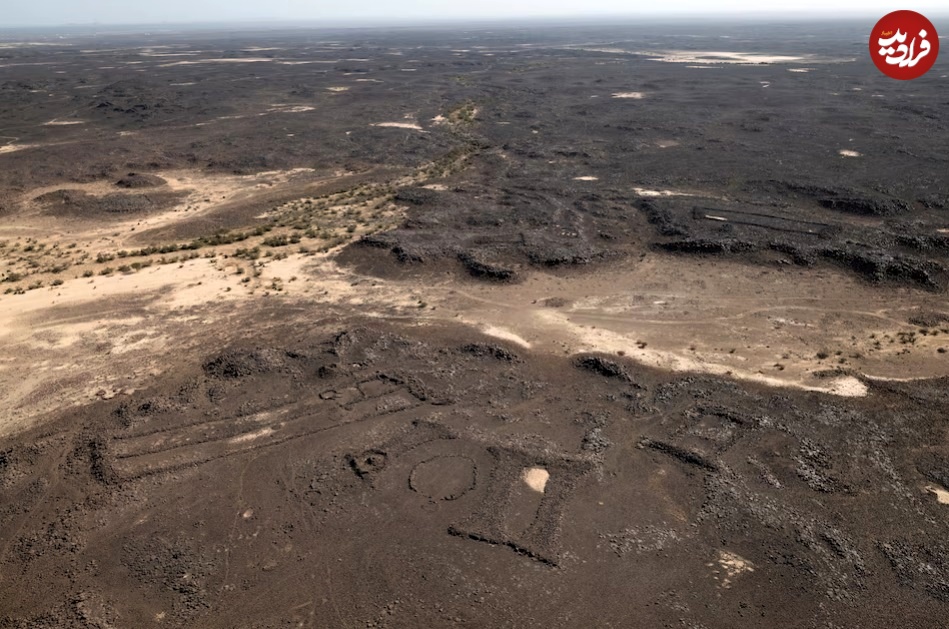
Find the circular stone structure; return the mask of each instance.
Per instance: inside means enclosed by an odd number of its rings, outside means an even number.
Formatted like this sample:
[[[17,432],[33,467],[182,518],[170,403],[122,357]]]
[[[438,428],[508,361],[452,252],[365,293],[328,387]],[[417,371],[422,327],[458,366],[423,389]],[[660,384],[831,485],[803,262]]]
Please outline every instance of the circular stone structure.
[[[442,455],[421,462],[414,467],[410,476],[409,485],[412,490],[435,501],[452,500],[459,498],[475,486],[476,465],[470,458],[462,456]]]

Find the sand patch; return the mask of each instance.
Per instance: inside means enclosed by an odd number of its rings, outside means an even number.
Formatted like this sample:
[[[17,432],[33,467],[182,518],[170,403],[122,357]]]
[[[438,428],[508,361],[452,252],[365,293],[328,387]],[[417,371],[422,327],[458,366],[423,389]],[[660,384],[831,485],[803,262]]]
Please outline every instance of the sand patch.
[[[599,178],[595,176],[579,176],[572,178],[576,181],[597,181]]]
[[[662,149],[675,147],[680,145],[679,141],[672,140],[660,140],[655,143],[657,147]]]
[[[83,120],[61,120],[55,119],[45,123],[44,122],[44,126],[63,126],[84,124],[87,122]]]
[[[789,68],[788,70],[789,72],[798,73],[807,73],[815,69],[813,68]]]
[[[844,376],[831,381],[830,387],[826,392],[843,397],[864,397],[868,395],[868,389],[866,385],[856,377],[850,376]]]
[[[181,61],[165,64],[160,64],[159,67],[170,67],[182,65],[192,65],[218,63],[247,63],[270,62],[275,60],[271,58],[221,58],[217,59],[206,59]]]
[[[325,88],[329,91],[334,92],[345,92],[350,90],[352,88],[345,86],[331,86],[333,87],[329,87]]]
[[[289,61],[284,60],[275,62],[280,65],[296,65],[319,64],[334,64],[339,63],[339,60],[311,60]]]
[[[627,99],[642,99],[645,95],[641,92],[618,92],[612,94],[612,98]]]
[[[424,131],[418,123],[414,122],[384,122],[380,123],[374,123],[369,126],[375,127],[398,128],[408,129],[420,131]]]
[[[481,331],[490,336],[515,343],[525,348],[530,348],[532,344],[522,337],[507,329],[491,325],[487,325],[485,326],[481,326]]]
[[[303,105],[292,105],[278,104],[271,106],[273,107],[264,113],[302,113],[316,110],[315,107]]]
[[[941,487],[933,485],[926,485],[925,490],[935,495],[937,502],[944,505],[949,505],[949,491]]]
[[[640,196],[647,197],[664,197],[683,196],[688,197],[699,196],[695,194],[672,190],[658,190],[633,187],[634,192]]]
[[[636,54],[649,56],[650,60],[671,63],[708,64],[768,65],[773,64],[798,62],[810,58],[803,56],[779,55],[772,55],[761,53],[752,53],[729,51],[693,51],[672,50],[659,52],[641,52]]]
[[[546,469],[538,467],[533,467],[531,468],[526,468],[522,473],[522,480],[533,490],[540,493],[544,493],[549,477],[549,473]]]
[[[728,551],[720,550],[718,554],[717,562],[720,570],[713,571],[716,580],[720,580],[721,587],[725,588],[729,588],[734,580],[741,575],[748,572],[754,572],[755,569],[752,563],[736,554]],[[723,572],[721,579],[718,575]],[[706,564],[711,567],[715,564]]]
[[[0,154],[12,153],[20,150],[24,150],[36,146],[31,144],[7,144],[9,145],[0,146]]]
[[[615,354],[621,352],[628,358],[642,364],[673,372],[691,372],[725,376],[780,387],[789,387],[847,397],[860,397],[868,394],[868,389],[857,379],[849,376],[828,381],[824,380],[812,385],[768,375],[748,367],[740,370],[727,362],[727,356],[700,355],[693,352],[656,349],[636,342],[636,336],[599,327],[588,326],[572,321],[570,313],[546,309],[535,311],[532,328],[548,335],[568,334],[574,340],[569,345],[575,353],[596,352]]]
[[[251,441],[257,440],[257,439],[269,436],[274,433],[274,429],[269,427],[265,427],[256,431],[231,438],[228,443],[232,444],[245,443]]]
[[[846,149],[842,149],[837,152],[842,156],[847,157],[860,157],[863,155],[856,151]]]
[[[171,57],[194,56],[201,53],[199,52],[189,52],[167,53],[143,52],[139,53],[140,56],[155,57]]]

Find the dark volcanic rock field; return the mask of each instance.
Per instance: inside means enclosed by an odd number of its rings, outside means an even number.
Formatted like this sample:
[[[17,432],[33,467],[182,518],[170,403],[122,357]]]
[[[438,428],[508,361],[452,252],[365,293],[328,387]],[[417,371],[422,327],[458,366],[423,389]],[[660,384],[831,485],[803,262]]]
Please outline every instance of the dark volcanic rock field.
[[[945,60],[922,79],[901,84],[881,76],[866,57],[866,24],[721,26],[677,25],[178,33],[94,36],[71,33],[38,45],[0,46],[0,216],[5,224],[1,308],[23,308],[9,320],[28,330],[85,321],[104,303],[132,329],[120,342],[90,327],[36,338],[13,328],[1,338],[0,373],[12,389],[60,366],[38,354],[64,348],[129,373],[121,391],[100,389],[92,372],[31,392],[37,406],[80,381],[98,401],[77,398],[35,418],[0,410],[0,627],[430,627],[935,628],[949,617],[949,448],[946,431],[945,313],[938,307],[949,282],[949,194]],[[525,290],[541,273],[557,282],[557,293],[537,296],[552,331],[580,308],[589,318],[569,329],[593,335],[640,308],[664,306],[674,278],[725,263],[775,282],[836,273],[905,305],[926,304],[891,337],[855,328],[829,304],[806,305],[817,324],[782,318],[770,330],[837,326],[813,379],[845,378],[867,396],[842,397],[762,376],[756,380],[645,367],[635,329],[613,353],[543,348],[450,309],[452,298],[505,312],[478,288]],[[897,358],[921,345],[933,354],[923,379],[870,378],[858,371],[857,338]],[[621,309],[597,308],[591,277],[648,259],[659,270]],[[150,278],[152,257],[180,273],[185,289],[231,295],[213,311],[183,299],[174,322],[151,316],[153,303],[176,300],[175,289]],[[709,349],[722,355],[779,344],[735,305],[735,315],[717,303],[714,322],[734,317],[741,342]],[[84,255],[52,269],[59,282],[25,288],[39,255]],[[64,246],[24,240],[14,231],[25,220],[47,221]],[[329,237],[326,225],[348,235],[323,246],[321,266],[290,265]],[[203,255],[231,278],[226,286],[184,265]],[[109,253],[116,224],[143,249]],[[698,335],[712,321],[684,319],[671,335]],[[57,301],[71,284],[89,285],[86,302]],[[708,62],[707,52],[751,54],[742,64]],[[364,223],[351,198],[392,223]],[[283,299],[281,290],[309,282],[321,290]],[[892,315],[859,305],[876,325],[895,325]],[[417,287],[443,289],[441,302],[426,303]],[[191,213],[138,225],[184,204]],[[682,308],[704,315],[700,294]],[[377,286],[397,295],[382,308]],[[780,361],[811,361],[788,350]],[[130,364],[146,348],[148,365]]]

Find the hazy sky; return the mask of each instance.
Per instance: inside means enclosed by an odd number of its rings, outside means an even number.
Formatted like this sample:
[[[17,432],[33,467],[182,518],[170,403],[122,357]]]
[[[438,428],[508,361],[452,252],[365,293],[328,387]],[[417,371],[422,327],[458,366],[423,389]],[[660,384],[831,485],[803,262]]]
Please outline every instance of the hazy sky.
[[[647,2],[631,0],[386,0],[355,0],[348,2],[337,0],[155,0],[148,2],[133,0],[7,0],[0,19],[0,26],[48,25],[101,23],[110,24],[214,22],[258,20],[325,20],[338,22],[342,20],[399,21],[479,19],[546,16],[550,17],[614,15],[656,15],[669,14],[681,16],[718,14],[773,13],[805,18],[839,14],[881,16],[895,9],[909,8],[925,13],[946,12],[946,0],[914,0],[910,8],[892,0],[713,0],[652,0]]]

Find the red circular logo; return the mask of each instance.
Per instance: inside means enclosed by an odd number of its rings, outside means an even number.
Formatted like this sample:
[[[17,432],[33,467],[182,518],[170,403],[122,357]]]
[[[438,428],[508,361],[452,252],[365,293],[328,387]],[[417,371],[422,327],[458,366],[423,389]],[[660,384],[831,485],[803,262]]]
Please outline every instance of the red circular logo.
[[[939,50],[939,40],[935,27],[926,17],[917,12],[906,10],[898,10],[890,13],[880,19],[870,34],[869,45],[870,55],[878,69],[889,77],[900,80],[909,80],[917,78],[926,73],[935,63]]]

